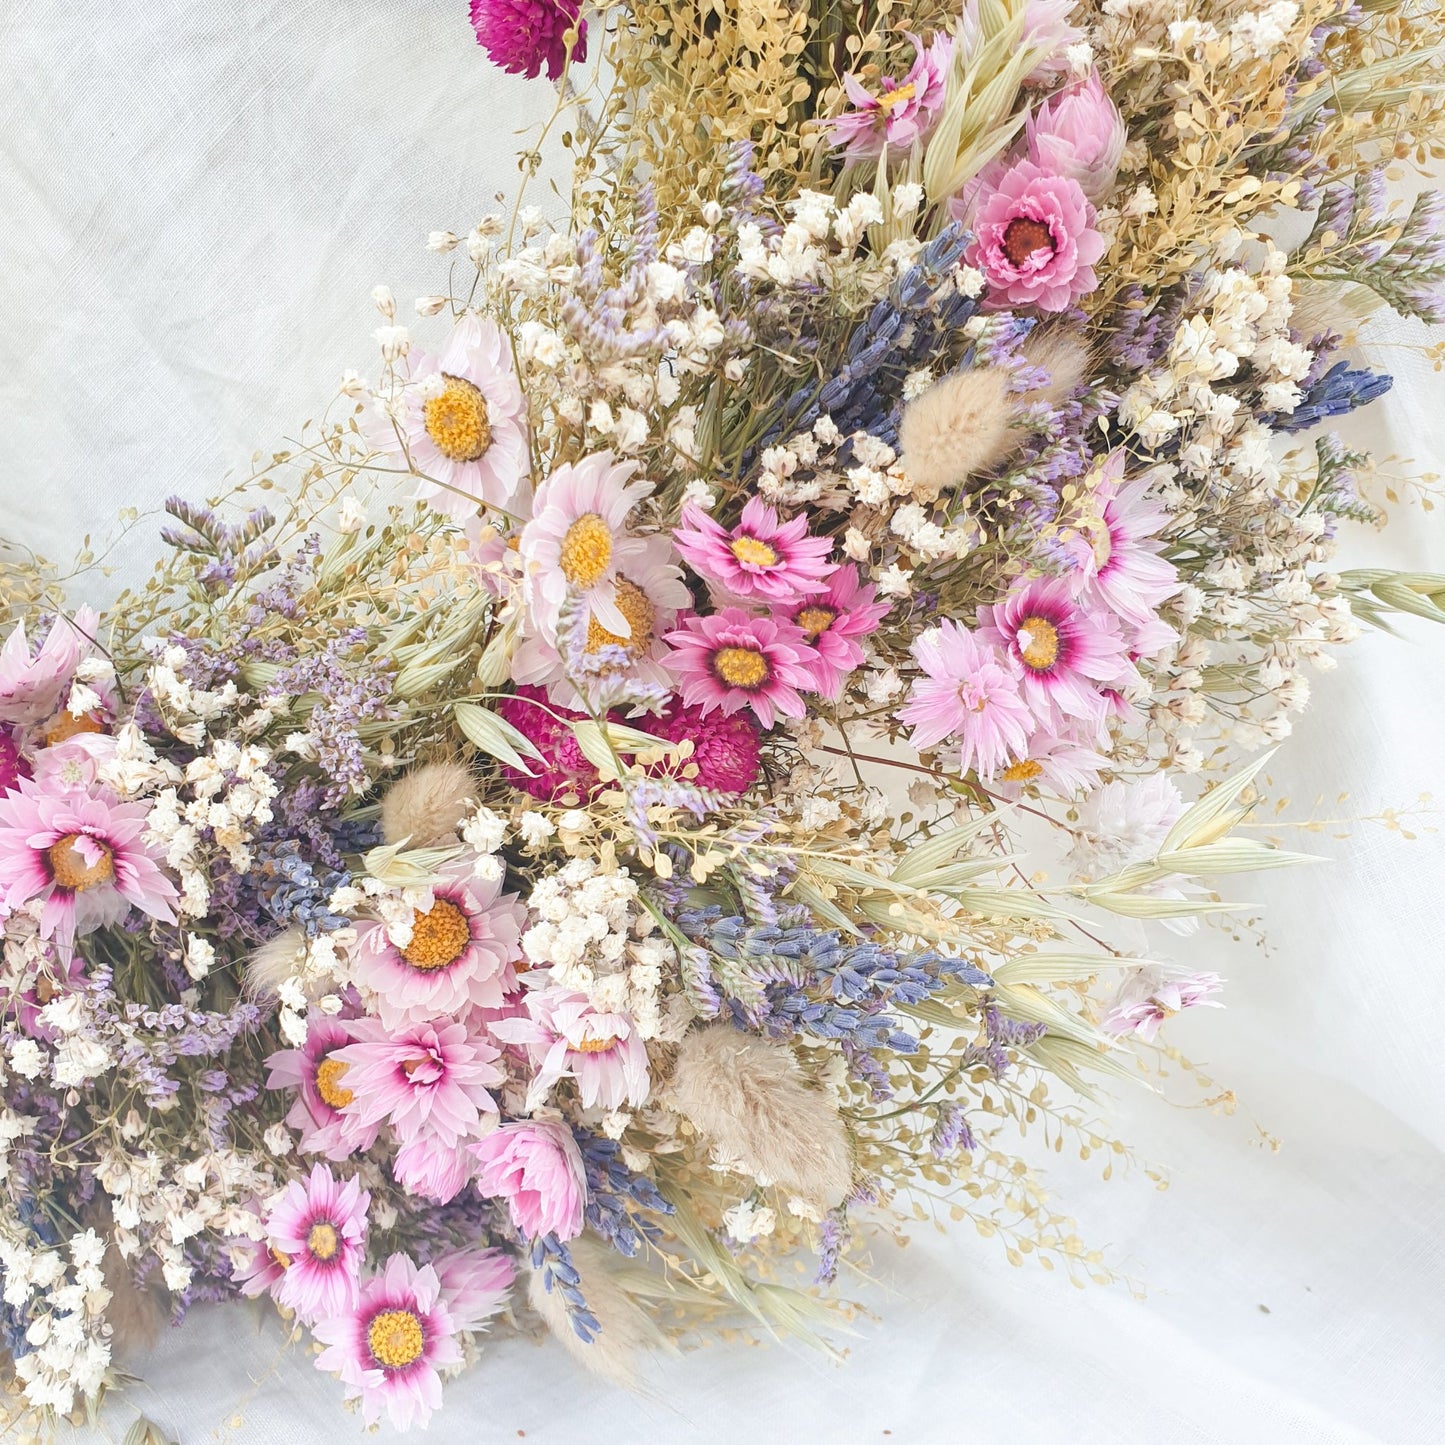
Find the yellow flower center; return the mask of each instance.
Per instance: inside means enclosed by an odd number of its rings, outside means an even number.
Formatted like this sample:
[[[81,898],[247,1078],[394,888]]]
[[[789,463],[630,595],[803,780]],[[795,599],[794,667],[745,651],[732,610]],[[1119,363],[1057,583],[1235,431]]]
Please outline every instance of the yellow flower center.
[[[81,891],[111,882],[114,877],[113,852],[108,846],[93,838],[87,840],[99,853],[94,862],[88,862],[78,845],[86,835],[76,833],[62,838],[48,849],[48,858],[52,879],[57,886],[68,890]]]
[[[611,561],[613,547],[611,531],[604,519],[596,513],[587,513],[580,516],[572,523],[563,539],[559,560],[561,571],[570,584],[584,590],[596,584],[605,574]]]
[[[618,1041],[617,1036],[607,1036],[600,1038],[586,1038],[571,1046],[574,1051],[589,1054],[594,1054],[609,1051]]]
[[[102,733],[106,730],[103,723],[90,712],[77,717],[66,710],[48,724],[44,730],[44,738],[46,746],[55,746],[78,735]]]
[[[348,1071],[348,1063],[332,1058],[324,1058],[318,1065],[315,1075],[315,1085],[318,1096],[330,1107],[337,1110],[343,1109],[353,1101],[354,1093],[340,1084],[340,1080]]]
[[[433,971],[450,965],[464,953],[470,943],[471,931],[468,918],[456,905],[445,899],[436,899],[431,909],[425,912],[413,911],[413,935],[408,944],[400,950],[406,961],[418,970]]]
[[[1024,759],[1011,764],[1002,771],[1001,776],[1002,780],[1008,782],[1024,782],[1029,781],[1041,775],[1043,771],[1042,765],[1037,761],[1030,759]]]
[[[1020,624],[1016,634],[1020,657],[1026,666],[1035,671],[1046,671],[1056,663],[1059,652],[1059,635],[1056,627],[1046,619],[1036,616],[1027,618]]]
[[[811,640],[816,640],[822,633],[826,632],[838,616],[837,610],[820,604],[805,606],[796,616],[796,623]]]
[[[742,563],[761,566],[772,566],[777,564],[779,558],[776,550],[764,541],[744,534],[729,542],[730,548],[736,559]]]
[[[326,1221],[317,1221],[309,1230],[307,1238],[307,1250],[313,1257],[323,1262],[328,1262],[337,1256],[340,1246],[340,1238],[334,1225]]]
[[[1092,532],[1092,550],[1097,570],[1102,570],[1110,561],[1113,551],[1112,535],[1106,522],[1101,519]]]
[[[385,1310],[375,1315],[368,1326],[367,1337],[368,1349],[375,1362],[384,1369],[401,1369],[415,1362],[424,1353],[425,1341],[421,1322],[414,1312],[406,1310]]]
[[[767,659],[761,652],[750,648],[730,646],[719,649],[713,659],[713,668],[716,676],[728,686],[745,690],[755,690],[764,685],[771,677],[771,669]]]
[[[272,1246],[268,1248],[268,1253],[271,1258],[283,1271],[291,1266],[292,1260],[290,1256]]]
[[[643,590],[626,578],[617,577],[615,587],[615,600],[618,608],[629,623],[631,631],[630,637],[622,637],[606,629],[595,618],[589,618],[585,651],[594,654],[605,646],[621,646],[632,656],[641,655],[653,639],[656,620],[656,611],[651,601]]]
[[[443,373],[443,389],[439,394],[428,398],[423,405],[424,428],[442,455],[455,462],[472,462],[480,459],[490,447],[492,436],[486,399],[473,382]]]
[[[916,92],[916,87],[914,83],[910,82],[892,89],[883,91],[877,98],[877,103],[880,110],[887,114],[894,108],[913,98]]]

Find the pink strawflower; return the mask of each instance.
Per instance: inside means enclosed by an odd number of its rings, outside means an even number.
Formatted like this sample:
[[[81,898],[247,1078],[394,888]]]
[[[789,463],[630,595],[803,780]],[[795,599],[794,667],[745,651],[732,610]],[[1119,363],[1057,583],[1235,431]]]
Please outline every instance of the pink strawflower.
[[[1069,23],[1069,17],[1077,8],[1078,0],[1027,0],[1024,12],[1023,43],[1044,53],[1025,80],[1038,83],[1057,76],[1069,66],[1065,50],[1085,38],[1085,31]]]
[[[420,1133],[397,1148],[391,1162],[393,1178],[409,1193],[442,1204],[450,1203],[471,1180],[472,1163],[466,1146]]]
[[[506,72],[536,78],[545,64],[549,81],[559,80],[568,58],[566,33],[575,27],[576,39],[571,55],[574,62],[585,62],[587,23],[579,18],[580,6],[576,0],[471,0],[470,19],[478,40],[494,63]]]
[[[1094,266],[1103,256],[1108,244],[1095,227],[1095,210],[1076,180],[1052,173],[1026,158],[1017,162],[978,190],[971,223],[975,238],[966,251],[967,262],[983,272],[990,286],[990,301],[998,305],[1033,306],[1045,312],[1063,311],[1098,285]]]
[[[494,1248],[463,1249],[443,1254],[430,1262],[441,1283],[441,1299],[452,1318],[454,1327],[459,1332],[474,1332],[504,1307],[515,1276],[515,1268],[509,1256],[502,1250]]]
[[[584,799],[599,782],[597,770],[583,752],[567,722],[586,715],[551,703],[542,687],[517,686],[515,693],[493,704],[497,713],[526,736],[542,755],[544,761],[527,758],[530,776],[504,763],[501,768],[502,774],[511,785],[543,801],[552,801],[558,794],[574,794]]]
[[[95,652],[94,638],[98,628],[98,615],[86,606],[78,609],[73,619],[57,615],[40,646],[33,654],[22,622],[18,622],[0,650],[0,723],[34,725],[56,714],[81,661]]]
[[[355,981],[376,994],[376,1009],[385,1025],[394,1029],[436,1018],[459,1016],[469,1005],[497,1007],[517,985],[513,963],[521,957],[520,936],[527,915],[516,893],[502,893],[502,881],[476,878],[469,860],[463,857],[439,868],[432,889],[433,902],[428,910],[413,909],[410,938],[403,945],[393,941],[386,922],[360,924],[352,956]]]
[[[455,1338],[456,1326],[443,1300],[441,1283],[433,1267],[418,1268],[406,1255],[393,1254],[381,1274],[363,1283],[356,1307],[319,1322],[313,1329],[316,1339],[327,1346],[315,1360],[318,1368],[338,1375],[346,1387],[346,1399],[360,1398],[364,1423],[375,1426],[384,1410],[397,1430],[426,1426],[432,1412],[441,1406],[442,1390],[438,1369],[462,1363],[462,1352]]]
[[[811,664],[817,693],[835,701],[840,697],[846,677],[864,661],[864,654],[858,639],[870,635],[890,609],[890,604],[876,602],[876,586],[861,583],[856,564],[842,564],[829,580],[825,591],[793,605],[781,615],[799,628],[816,652],[817,660]]]
[[[650,1087],[646,1049],[628,1014],[597,1011],[585,994],[557,986],[540,986],[526,994],[527,1018],[496,1022],[491,1028],[497,1039],[525,1046],[537,1072],[526,1097],[529,1111],[541,1104],[554,1084],[564,1077],[575,1078],[583,1106],[615,1109],[640,1106],[646,1100]]]
[[[133,908],[167,923],[174,920],[171,902],[178,894],[142,838],[150,806],[143,803],[118,803],[108,791],[52,791],[29,779],[0,798],[0,902],[12,910],[37,897],[44,899],[40,922],[41,937],[53,938],[65,953],[76,935],[121,922]]]
[[[1007,653],[1020,669],[1023,693],[1040,723],[1058,731],[1065,718],[1093,722],[1100,720],[1106,708],[1100,689],[1139,680],[1128,657],[1126,643],[1113,616],[1092,606],[1087,599],[1076,594],[1066,578],[1045,578],[1023,583],[1001,603],[979,608],[979,636]]]
[[[307,1034],[302,1047],[278,1051],[268,1056],[267,1088],[295,1088],[298,1094],[286,1116],[287,1125],[301,1133],[300,1151],[320,1154],[335,1162],[372,1147],[381,1128],[380,1121],[364,1126],[354,1115],[342,1112],[355,1096],[345,1080],[350,1066],[335,1055],[354,1041],[348,1023],[313,1010],[307,1016]]]
[[[398,428],[414,468],[424,475],[414,496],[461,522],[475,515],[481,504],[505,510],[522,489],[529,472],[526,408],[505,335],[495,323],[468,313],[457,323],[439,357],[413,347],[406,360],[407,383],[401,394],[396,422],[385,416],[369,427],[375,443],[389,451],[401,451]]]
[[[292,1181],[270,1206],[266,1219],[270,1248],[287,1261],[282,1277],[274,1292],[279,1303],[293,1310],[304,1323],[351,1309],[357,1300],[359,1274],[365,1261],[365,1242],[370,1196],[354,1177],[340,1184],[325,1164],[316,1163],[306,1181]]]
[[[694,780],[698,787],[720,793],[743,794],[756,782],[760,769],[760,734],[756,724],[743,714],[706,713],[702,708],[683,705],[675,700],[659,718],[647,720],[646,729],[655,735],[674,742],[690,739],[695,745],[688,762],[698,769]]]
[[[947,81],[953,53],[952,37],[941,30],[926,49],[916,38],[909,36],[915,50],[915,61],[901,82],[891,77],[882,78],[880,94],[872,95],[852,72],[844,75],[844,89],[854,109],[824,123],[836,141],[852,159],[878,157],[887,146],[904,152],[929,133],[946,98]]]
[[[551,1234],[564,1241],[579,1235],[583,1227],[587,1190],[583,1158],[570,1129],[564,1124],[543,1119],[504,1125],[471,1146],[470,1152],[477,1166],[476,1183],[482,1196],[505,1199],[514,1222],[528,1240]]]
[[[1218,1008],[1224,1006],[1209,997],[1222,988],[1224,980],[1215,973],[1193,973],[1177,966],[1150,964],[1133,970],[1120,986],[1114,1002],[1103,1018],[1101,1028],[1114,1036],[1135,1035],[1149,1042],[1153,1041],[1161,1024],[1182,1010],[1200,1005]]]
[[[926,751],[952,735],[960,742],[960,772],[975,768],[981,777],[989,777],[1023,752],[1036,721],[1023,697],[1020,672],[1008,657],[953,620],[945,619],[939,626],[924,633],[913,642],[911,652],[926,676],[915,680],[907,703],[896,716],[914,730],[909,742],[917,751]]]
[[[1087,198],[1096,206],[1102,204],[1113,189],[1121,156],[1129,136],[1121,116],[1095,70],[1087,78],[1064,87],[1032,110],[1026,123],[1027,157],[1044,171],[1076,180]]]
[[[831,538],[809,536],[807,515],[802,513],[783,524],[774,509],[755,497],[746,502],[738,525],[728,530],[694,503],[685,505],[673,537],[677,549],[702,577],[721,586],[729,598],[782,607],[821,592],[837,565],[826,561],[833,545]]]
[[[720,709],[727,716],[750,707],[764,728],[771,728],[778,716],[803,717],[807,709],[800,693],[815,689],[815,652],[798,626],[770,618],[751,616],[735,606],[709,616],[688,616],[666,639],[674,648],[670,664],[680,683],[684,702],[700,706],[705,713]]]
[[[379,1020],[364,1017],[350,1024],[355,1041],[333,1055],[349,1067],[345,1082],[355,1096],[342,1112],[354,1115],[362,1125],[389,1121],[402,1145],[424,1133],[442,1142],[457,1143],[478,1133],[482,1114],[498,1111],[489,1089],[504,1082],[496,1062],[501,1052],[486,1039],[471,1034],[462,1022],[437,1021],[391,1030]]]

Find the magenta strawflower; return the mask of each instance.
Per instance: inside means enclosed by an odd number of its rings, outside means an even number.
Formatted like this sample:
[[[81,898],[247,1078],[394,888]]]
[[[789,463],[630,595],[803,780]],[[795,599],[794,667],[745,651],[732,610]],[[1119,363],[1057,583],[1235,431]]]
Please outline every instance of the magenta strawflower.
[[[807,709],[800,692],[815,690],[815,652],[798,626],[766,617],[753,616],[734,606],[710,616],[689,616],[666,637],[673,649],[670,665],[678,679],[684,701],[710,712],[719,709],[729,715],[750,707],[764,728],[771,727],[778,716],[803,717]]]
[[[302,1047],[278,1051],[268,1056],[267,1088],[295,1088],[298,1094],[286,1116],[287,1125],[301,1133],[300,1150],[338,1161],[371,1148],[381,1127],[379,1122],[364,1126],[354,1115],[341,1112],[355,1097],[345,1081],[349,1066],[334,1055],[354,1040],[348,1023],[313,1010],[307,1014],[307,1033]]]
[[[794,603],[822,591],[837,565],[826,561],[834,543],[829,538],[809,536],[807,515],[802,513],[784,524],[773,509],[756,497],[747,502],[737,525],[728,530],[694,503],[687,503],[672,537],[678,550],[700,575],[722,588],[728,598],[778,606]]]
[[[528,1240],[551,1234],[564,1241],[577,1236],[583,1228],[587,1190],[583,1157],[567,1125],[543,1119],[504,1125],[472,1145],[470,1151],[477,1167],[476,1184],[482,1196],[504,1199],[514,1222]]]
[[[1108,247],[1097,228],[1094,209],[1077,181],[1051,172],[1025,158],[988,180],[970,195],[971,225],[975,238],[965,253],[968,263],[983,272],[989,284],[991,303],[1034,307],[1046,312],[1062,311],[1098,285],[1094,267]]]
[[[695,746],[688,763],[696,768],[696,777],[687,776],[701,788],[715,792],[734,794],[744,793],[756,782],[760,769],[760,735],[757,725],[742,713],[730,715],[713,710],[710,714],[701,708],[679,704],[676,699],[659,718],[646,720],[646,728],[654,735],[675,742],[691,740]]]
[[[360,1398],[363,1422],[375,1426],[384,1410],[397,1430],[426,1426],[432,1412],[441,1406],[442,1390],[438,1369],[462,1363],[455,1323],[443,1300],[441,1282],[432,1266],[420,1268],[404,1254],[393,1254],[381,1274],[363,1283],[356,1306],[317,1323],[312,1333],[326,1347],[316,1359],[317,1368],[338,1375],[346,1387],[346,1399]]]
[[[579,19],[580,5],[574,0],[471,0],[470,19],[478,40],[494,63],[507,72],[536,78],[545,64],[549,81],[559,79],[568,58],[566,33],[575,27],[577,37],[571,55],[577,63],[586,60],[586,22]]]
[[[956,737],[960,746],[960,771],[975,768],[985,779],[1023,754],[1036,720],[1024,699],[1018,667],[1004,654],[955,621],[947,619],[915,640],[910,651],[926,675],[914,681],[908,702],[896,716],[914,730],[909,742],[919,752],[931,749],[948,737]]]
[[[515,1275],[515,1268],[509,1256],[499,1248],[463,1249],[444,1254],[430,1261],[441,1283],[441,1298],[458,1332],[470,1332],[478,1329],[505,1306]]]
[[[57,615],[39,648],[32,653],[23,621],[18,622],[0,650],[0,723],[33,725],[53,716],[59,709],[80,662],[95,651],[94,639],[99,623],[96,613],[86,606],[77,610],[73,619]]]
[[[884,76],[878,95],[870,92],[853,73],[844,74],[843,85],[852,109],[824,124],[849,157],[868,158],[879,156],[886,146],[905,152],[930,131],[945,100],[948,75],[953,53],[952,37],[940,30],[926,49],[916,38],[909,36],[915,50],[915,61],[902,81]]]
[[[362,1189],[355,1178],[339,1183],[325,1164],[316,1163],[305,1181],[292,1180],[270,1206],[266,1218],[270,1248],[287,1262],[274,1293],[279,1303],[293,1310],[305,1322],[340,1313],[353,1306],[357,1298],[359,1275],[365,1260],[365,1241],[370,1194]]]
[[[49,790],[34,780],[24,780],[0,799],[0,902],[12,911],[33,898],[44,899],[39,932],[68,952],[75,936],[123,921],[132,908],[167,923],[175,919],[171,904],[178,894],[143,838],[150,806],[142,803],[118,803],[108,791]]]
[[[501,1052],[486,1039],[470,1034],[465,1023],[440,1021],[391,1030],[379,1020],[364,1017],[350,1024],[355,1042],[335,1052],[335,1057],[349,1067],[345,1082],[355,1097],[343,1110],[367,1126],[384,1120],[393,1126],[402,1145],[424,1133],[442,1142],[457,1143],[478,1133],[482,1112],[495,1113],[498,1108],[489,1090],[504,1081],[496,1062]]]
[[[1097,723],[1107,708],[1100,690],[1139,681],[1115,618],[1076,593],[1066,578],[1043,578],[1018,586],[1002,603],[979,608],[979,637],[1006,652],[1020,668],[1023,694],[1040,723],[1057,732],[1065,718]]]
[[[816,692],[831,700],[838,700],[847,676],[862,663],[865,654],[858,640],[873,633],[891,605],[877,602],[875,585],[861,583],[857,565],[850,563],[840,566],[828,582],[825,590],[782,611],[781,615],[800,629],[818,655],[811,665]]]
[[[467,857],[438,868],[429,910],[413,909],[410,937],[401,945],[393,940],[388,923],[362,923],[352,956],[355,981],[376,995],[376,1010],[387,1027],[395,1028],[436,1018],[460,1016],[469,1006],[497,1007],[517,985],[513,963],[521,957],[520,934],[527,917],[516,893],[502,893],[502,881],[477,879]]]

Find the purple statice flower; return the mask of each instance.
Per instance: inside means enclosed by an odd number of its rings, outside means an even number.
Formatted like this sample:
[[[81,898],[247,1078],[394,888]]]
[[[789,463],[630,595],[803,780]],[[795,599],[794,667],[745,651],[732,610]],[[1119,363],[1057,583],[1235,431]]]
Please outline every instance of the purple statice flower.
[[[967,1122],[964,1108],[960,1104],[949,1102],[938,1107],[934,1128],[930,1137],[930,1151],[935,1158],[944,1159],[959,1150],[971,1152],[977,1147],[975,1138]]]
[[[470,19],[478,41],[494,63],[506,72],[535,79],[545,65],[549,81],[556,81],[561,75],[569,58],[566,34],[575,29],[575,41],[569,57],[577,62],[586,61],[587,23],[579,19],[580,7],[578,0],[471,0]]]
[[[227,524],[220,520],[211,508],[191,503],[175,495],[165,502],[165,511],[179,524],[162,527],[161,537],[169,546],[206,558],[197,575],[204,589],[213,595],[229,590],[239,580],[251,577],[275,563],[277,556],[275,546],[264,536],[274,525],[274,516],[264,507],[253,510],[238,524]]]

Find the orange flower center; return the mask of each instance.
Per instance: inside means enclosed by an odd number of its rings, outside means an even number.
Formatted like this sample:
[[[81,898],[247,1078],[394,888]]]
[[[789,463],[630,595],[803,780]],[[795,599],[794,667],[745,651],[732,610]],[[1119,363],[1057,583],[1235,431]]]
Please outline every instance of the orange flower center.
[[[486,400],[479,388],[468,380],[443,373],[443,389],[439,394],[428,398],[423,405],[424,429],[442,455],[455,462],[472,462],[480,459],[491,446],[492,436]]]
[[[585,590],[601,580],[610,565],[613,547],[611,529],[599,514],[587,513],[578,517],[567,530],[560,549],[559,566],[566,580],[575,587]]]
[[[340,1238],[334,1225],[327,1221],[319,1221],[311,1226],[307,1236],[307,1250],[313,1257],[323,1262],[328,1262],[335,1258],[340,1248]]]
[[[609,1051],[618,1041],[617,1036],[610,1035],[605,1037],[597,1038],[588,1037],[571,1046],[574,1051],[589,1054],[594,1054]]]
[[[354,1097],[354,1092],[340,1085],[340,1080],[348,1071],[348,1063],[329,1057],[323,1059],[316,1068],[315,1085],[318,1096],[331,1108],[341,1110],[351,1103]]]
[[[716,676],[728,686],[744,690],[755,690],[766,684],[771,675],[771,666],[762,652],[750,648],[729,646],[718,650],[713,659],[713,668]]]
[[[1008,782],[1024,782],[1029,781],[1041,775],[1043,771],[1042,765],[1037,761],[1030,759],[1024,759],[1011,764],[1002,771],[1001,776],[1002,780]]]
[[[656,610],[644,591],[626,578],[617,577],[615,599],[618,608],[629,623],[631,636],[622,637],[606,629],[594,618],[589,618],[585,651],[593,654],[605,646],[621,646],[633,657],[642,655],[653,639],[656,621]]]
[[[1021,659],[1027,667],[1035,671],[1046,671],[1054,665],[1059,656],[1059,635],[1056,627],[1046,619],[1036,616],[1025,619],[1018,627],[1016,639]]]
[[[92,713],[83,714],[78,717],[67,711],[60,714],[47,725],[44,731],[44,739],[47,746],[54,746],[80,734],[94,734],[106,732],[102,721]]]
[[[471,937],[470,922],[461,909],[447,899],[436,899],[431,909],[425,912],[413,911],[413,934],[409,943],[399,951],[411,966],[421,971],[433,971],[454,963],[467,950]]]
[[[401,1369],[415,1362],[424,1352],[425,1340],[421,1322],[417,1315],[408,1310],[386,1310],[378,1313],[368,1325],[367,1336],[368,1350],[378,1365],[385,1369]]]
[[[1027,217],[1017,217],[1010,222],[1004,234],[1002,249],[1009,262],[1016,268],[1020,268],[1040,249],[1053,253],[1056,248],[1050,230],[1043,222]]]
[[[778,554],[774,548],[764,541],[747,535],[742,535],[732,540],[729,545],[734,557],[742,563],[761,566],[775,566],[779,560]]]
[[[50,847],[47,854],[53,881],[59,887],[78,892],[111,882],[114,877],[113,852],[106,844],[78,833],[62,838]],[[87,862],[86,856],[78,846],[84,838],[100,855],[92,862]]]
[[[801,609],[795,619],[797,624],[811,640],[816,640],[820,635],[828,630],[839,614],[836,610],[820,604],[813,604]]]

